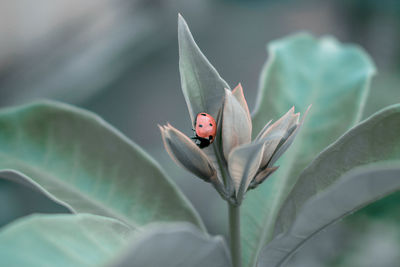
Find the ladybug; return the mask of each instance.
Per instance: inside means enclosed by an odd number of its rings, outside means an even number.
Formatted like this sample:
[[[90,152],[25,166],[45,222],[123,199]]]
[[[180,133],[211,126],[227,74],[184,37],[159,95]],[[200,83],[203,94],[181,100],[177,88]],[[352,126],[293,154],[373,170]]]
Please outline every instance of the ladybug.
[[[196,144],[201,148],[204,148],[210,145],[214,140],[216,135],[217,129],[217,125],[215,119],[210,115],[206,113],[202,112],[202,113],[197,114],[195,122],[195,136],[191,138],[195,140],[196,140]]]

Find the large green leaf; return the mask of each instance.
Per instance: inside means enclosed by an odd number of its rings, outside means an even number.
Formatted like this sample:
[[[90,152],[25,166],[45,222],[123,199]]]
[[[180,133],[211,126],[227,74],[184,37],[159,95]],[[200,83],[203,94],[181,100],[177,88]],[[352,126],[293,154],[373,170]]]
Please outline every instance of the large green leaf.
[[[324,148],[335,140],[351,126],[360,119],[362,110],[368,91],[370,79],[374,72],[373,64],[365,53],[355,46],[343,45],[330,37],[325,37],[318,40],[307,34],[301,34],[273,42],[269,46],[269,57],[262,74],[258,101],[253,117],[253,133],[254,137],[270,119],[276,119],[284,114],[293,105],[299,110],[304,112],[308,105],[313,104],[302,129],[291,147],[277,165],[281,166],[275,174],[254,192],[249,192],[242,206],[242,237],[244,253],[243,257],[245,266],[253,266],[259,249],[271,239],[272,232],[279,209],[303,168]]]
[[[182,90],[188,107],[191,118],[193,123],[198,113],[203,112],[209,113],[216,119],[221,107],[225,93],[225,88],[229,89],[230,88],[227,83],[223,80],[215,69],[201,51],[195,42],[185,21],[181,15],[179,15],[178,22],[179,56],[179,66]]]
[[[400,105],[393,105],[382,110],[351,129],[334,143],[327,148],[302,172],[296,184],[293,188],[288,197],[282,206],[275,226],[274,236],[285,231],[290,227],[301,207],[309,198],[328,187],[340,178],[342,174],[356,167],[374,162],[396,160],[400,160]]]
[[[2,172],[1,177],[29,184],[74,212],[90,213],[118,218],[134,227],[142,225],[155,221],[188,221],[203,227],[202,223],[191,205],[165,175],[157,163],[136,145],[99,117],[89,112],[66,105],[54,102],[39,102],[33,104],[4,110],[0,112],[0,170],[15,170]]]
[[[324,191],[310,198],[298,212],[295,220],[288,231],[276,237],[261,251],[257,267],[275,267],[284,266],[288,259],[306,242],[316,234],[328,226],[368,204],[393,192],[400,189],[400,161],[395,162],[373,163],[367,166],[362,166],[343,175],[338,182],[329,187]]]
[[[123,267],[127,266],[136,267],[158,267],[162,266],[175,267],[187,266],[194,267],[227,267],[231,266],[230,256],[224,240],[220,237],[210,237],[201,232],[192,225],[185,223],[176,223],[172,224],[160,224],[150,225],[144,228],[143,231],[134,236],[131,244],[126,247],[124,252],[111,263],[109,267]]]
[[[77,215],[35,215],[23,218],[3,228],[0,232],[0,257],[1,265],[11,267],[29,266],[33,267],[52,266],[98,266],[110,260],[127,242],[132,229],[114,219],[95,215],[83,214]]]

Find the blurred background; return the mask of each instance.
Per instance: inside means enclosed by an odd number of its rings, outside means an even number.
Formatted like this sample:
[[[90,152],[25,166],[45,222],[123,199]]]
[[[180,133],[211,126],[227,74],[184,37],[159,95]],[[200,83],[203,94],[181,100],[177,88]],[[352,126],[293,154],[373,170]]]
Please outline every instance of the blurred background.
[[[377,66],[378,72],[374,79],[364,118],[383,107],[400,101],[400,0],[345,0],[317,1],[263,0],[88,0],[84,1],[72,0],[0,0],[0,107],[20,104],[43,98],[55,99],[82,107],[97,113],[132,139],[158,160],[173,180],[177,183],[201,214],[210,232],[214,234],[227,234],[226,206],[210,186],[177,167],[164,151],[157,124],[168,122],[191,135],[191,127],[180,85],[178,66],[177,21],[178,11],[185,17],[200,48],[231,86],[241,82],[250,107],[254,106],[260,70],[267,58],[266,43],[299,31],[309,31],[317,36],[332,35],[341,41],[355,43],[361,46],[370,54]],[[400,266],[400,194],[394,194],[362,210],[320,234],[292,259],[290,266]],[[65,210],[29,189],[0,180],[0,226],[16,218],[34,212],[66,212]]]

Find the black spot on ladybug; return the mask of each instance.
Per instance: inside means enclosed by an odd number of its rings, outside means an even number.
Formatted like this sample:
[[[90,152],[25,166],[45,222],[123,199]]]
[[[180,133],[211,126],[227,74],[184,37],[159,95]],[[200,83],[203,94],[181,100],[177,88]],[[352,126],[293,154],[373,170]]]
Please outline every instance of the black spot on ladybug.
[[[210,135],[209,138],[210,141],[213,140],[213,136]]]
[[[211,122],[209,125],[210,126],[212,126]]]
[[[201,113],[202,116],[206,116],[206,114],[205,113]]]
[[[202,123],[201,125],[200,123],[199,127],[203,127]]]

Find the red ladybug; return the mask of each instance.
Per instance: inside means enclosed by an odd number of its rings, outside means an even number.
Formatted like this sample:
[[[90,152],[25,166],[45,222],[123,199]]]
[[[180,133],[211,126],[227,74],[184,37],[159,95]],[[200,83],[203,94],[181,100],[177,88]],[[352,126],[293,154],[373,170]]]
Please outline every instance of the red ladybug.
[[[195,133],[196,135],[191,138],[196,140],[196,144],[201,148],[203,148],[209,146],[214,140],[216,135],[217,129],[217,125],[215,119],[210,115],[206,113],[202,112],[202,113],[197,114],[195,124]]]

